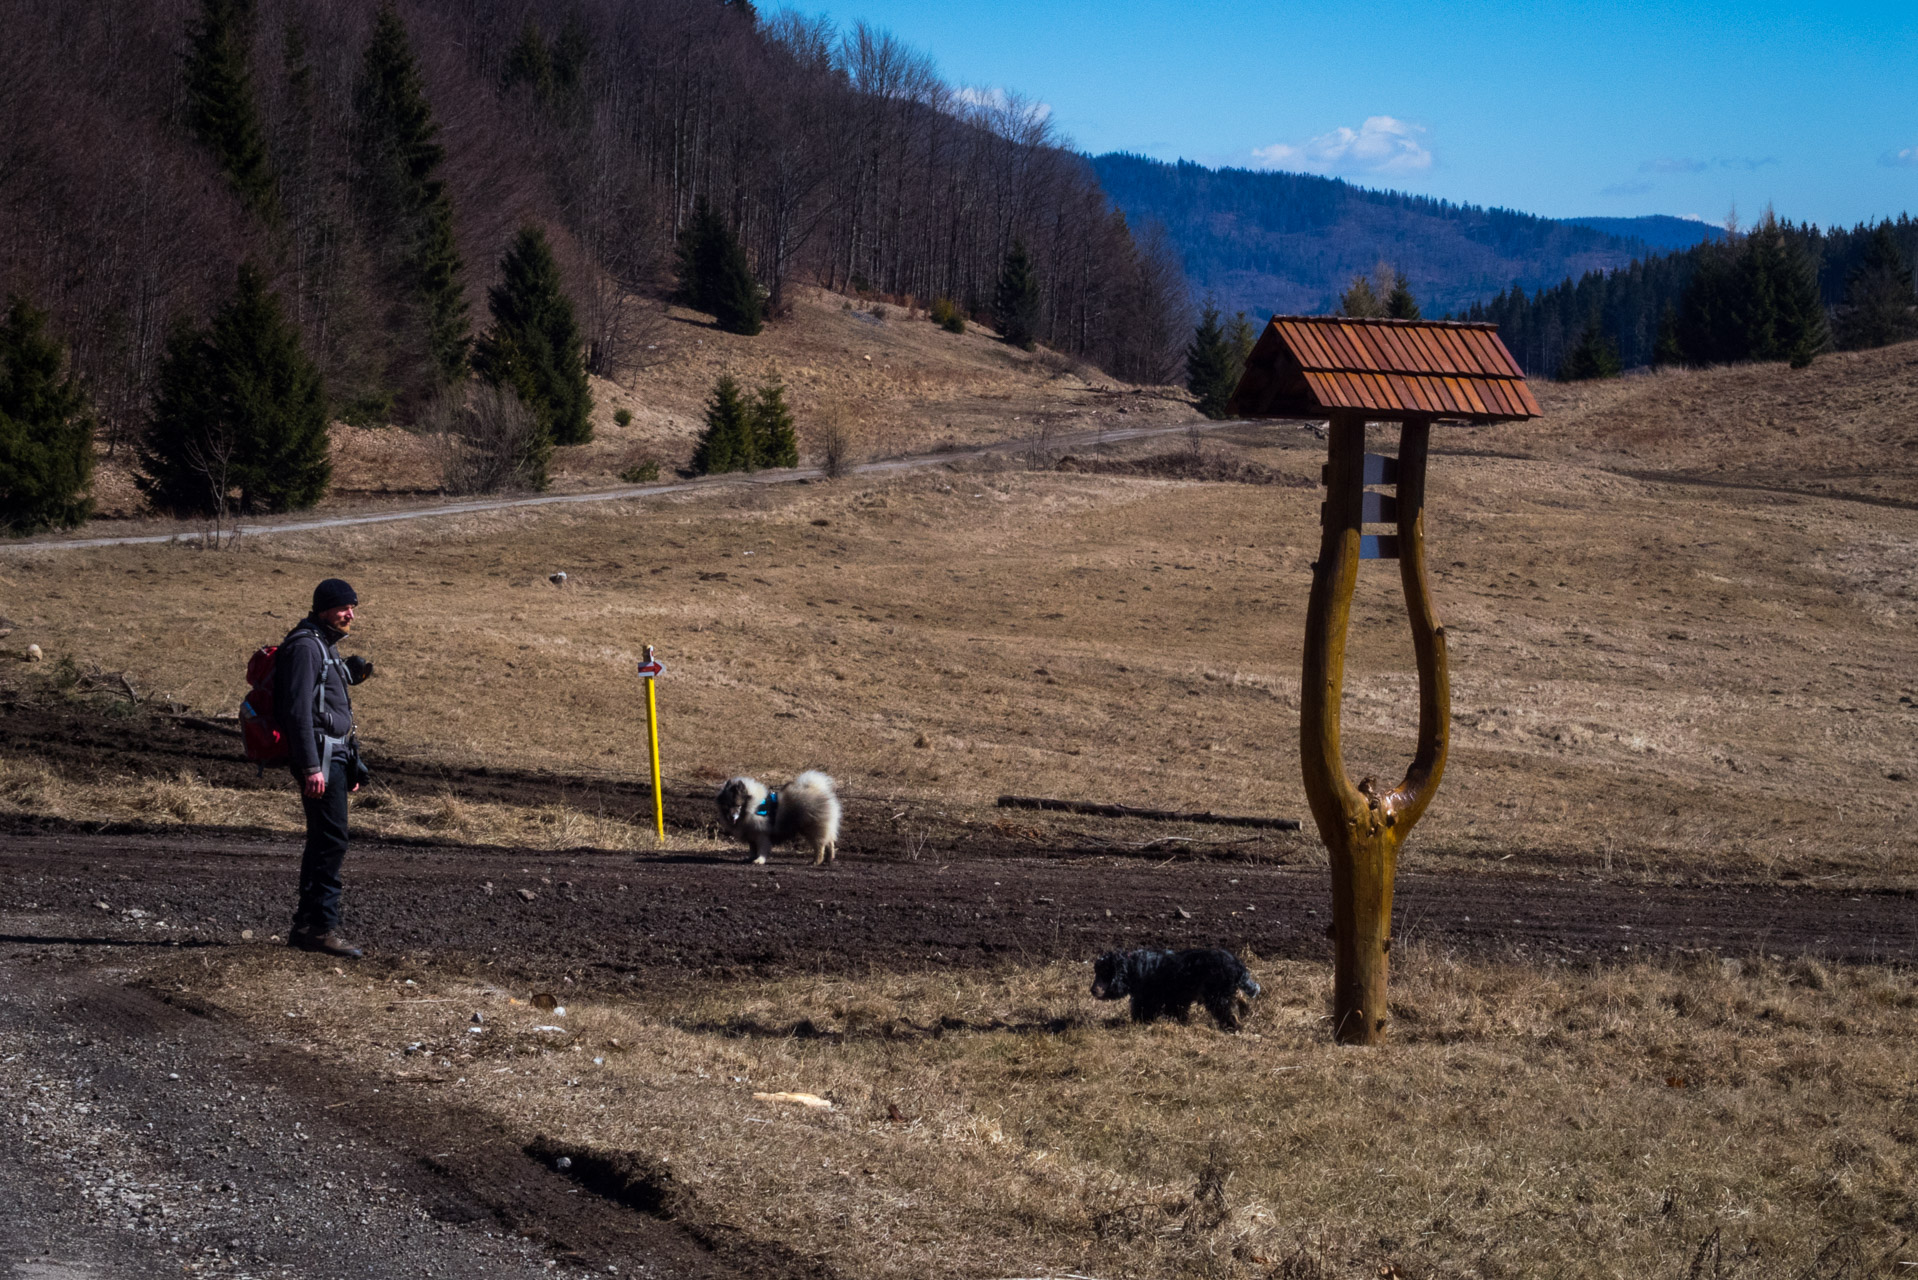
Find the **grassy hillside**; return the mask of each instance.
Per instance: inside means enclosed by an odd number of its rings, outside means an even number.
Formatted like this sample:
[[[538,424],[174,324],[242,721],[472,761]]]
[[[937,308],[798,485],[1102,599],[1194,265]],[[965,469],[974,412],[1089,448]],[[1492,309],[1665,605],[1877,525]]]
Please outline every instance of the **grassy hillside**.
[[[719,331],[705,315],[674,306],[648,325],[633,365],[616,379],[593,379],[593,442],[556,450],[552,471],[554,492],[572,492],[616,486],[621,471],[646,460],[660,461],[665,477],[689,461],[715,380],[729,373],[749,389],[774,380],[784,385],[796,418],[802,462],[816,462],[828,431],[843,430],[854,462],[951,444],[968,445],[1109,426],[1198,420],[1182,389],[1124,385],[1084,363],[1047,350],[1018,351],[978,324],[955,336],[931,321],[924,310],[861,302],[809,286],[791,288],[789,317],[750,338]],[[334,424],[335,484],[321,511],[403,496],[415,502],[440,486],[439,456],[433,439],[397,427],[366,429]],[[144,511],[127,452],[101,457],[95,485],[101,516],[137,519]],[[615,418],[622,409],[633,416],[624,427]]]

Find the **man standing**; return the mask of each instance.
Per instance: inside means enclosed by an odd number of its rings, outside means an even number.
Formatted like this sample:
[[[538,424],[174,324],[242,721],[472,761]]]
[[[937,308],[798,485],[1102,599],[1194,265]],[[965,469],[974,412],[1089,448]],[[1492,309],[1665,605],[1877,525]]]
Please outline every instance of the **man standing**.
[[[311,612],[285,637],[274,662],[274,704],[281,731],[289,747],[292,775],[302,787],[306,837],[300,875],[299,899],[287,943],[300,949],[356,959],[363,953],[345,941],[338,932],[342,867],[348,844],[348,795],[363,779],[358,760],[348,687],[371,677],[374,664],[356,655],[342,660],[335,645],[349,633],[356,618],[357,594],[348,582],[331,577],[315,587]]]

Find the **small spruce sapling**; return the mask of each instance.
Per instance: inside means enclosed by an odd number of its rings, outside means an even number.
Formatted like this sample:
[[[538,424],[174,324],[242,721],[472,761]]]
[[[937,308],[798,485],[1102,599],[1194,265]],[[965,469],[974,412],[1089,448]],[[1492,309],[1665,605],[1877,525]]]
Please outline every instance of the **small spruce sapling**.
[[[736,380],[730,374],[721,376],[715,384],[705,415],[706,425],[697,443],[691,464],[694,474],[704,475],[752,469],[755,464],[753,430],[750,412]]]
[[[760,386],[752,410],[753,439],[757,466],[777,468],[796,467],[799,461],[797,436],[792,413],[784,401],[784,387],[776,381]]]

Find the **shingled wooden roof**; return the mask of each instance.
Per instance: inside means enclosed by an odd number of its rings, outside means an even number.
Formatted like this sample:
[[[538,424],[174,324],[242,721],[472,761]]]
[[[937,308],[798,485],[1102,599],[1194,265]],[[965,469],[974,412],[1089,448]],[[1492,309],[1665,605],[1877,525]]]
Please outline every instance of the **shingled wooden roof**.
[[[1486,423],[1540,416],[1540,408],[1526,385],[1524,374],[1497,336],[1496,325],[1321,316],[1273,316],[1247,360],[1245,371],[1229,402],[1229,412],[1246,417],[1325,418],[1338,411],[1353,411],[1379,421],[1420,417]]]

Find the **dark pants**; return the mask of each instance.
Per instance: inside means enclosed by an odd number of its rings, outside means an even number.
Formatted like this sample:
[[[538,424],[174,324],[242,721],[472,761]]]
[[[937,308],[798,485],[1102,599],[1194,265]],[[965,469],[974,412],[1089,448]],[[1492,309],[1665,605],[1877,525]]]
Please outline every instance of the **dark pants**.
[[[300,873],[299,899],[292,925],[293,933],[317,936],[335,931],[339,923],[339,909],[342,890],[341,871],[348,845],[348,774],[344,751],[336,754],[327,772],[325,794],[317,798],[302,795],[306,826],[306,839]]]

